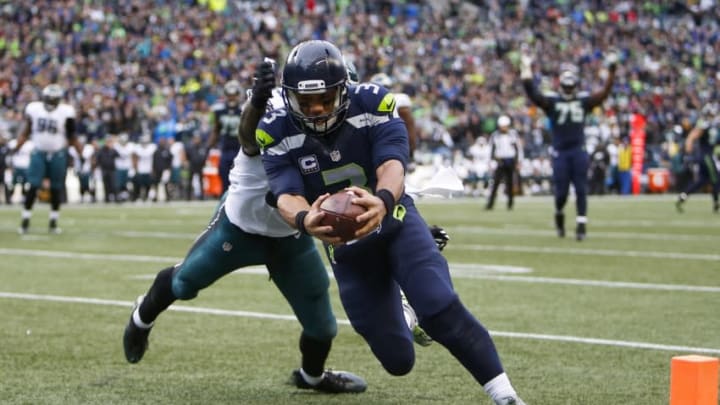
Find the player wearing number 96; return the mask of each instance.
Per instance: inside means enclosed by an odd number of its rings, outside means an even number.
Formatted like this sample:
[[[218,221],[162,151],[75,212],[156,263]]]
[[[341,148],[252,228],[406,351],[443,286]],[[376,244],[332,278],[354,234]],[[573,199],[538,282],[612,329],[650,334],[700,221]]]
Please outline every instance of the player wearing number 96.
[[[405,375],[413,368],[415,359],[412,335],[406,324],[400,292],[402,288],[422,327],[434,340],[447,348],[467,369],[497,404],[522,404],[509,381],[487,329],[466,309],[453,288],[447,264],[411,197],[404,193],[405,171],[409,156],[408,133],[395,108],[395,99],[385,88],[373,83],[349,84],[341,52],[330,42],[314,40],[300,43],[290,51],[283,72],[282,84],[285,107],[265,114],[256,131],[256,139],[262,150],[262,160],[280,213],[286,222],[322,241],[337,282],[342,304],[353,327],[366,341],[381,364],[391,375]],[[355,232],[356,240],[347,244],[332,234],[332,226],[322,225],[323,213],[319,207],[329,195],[346,188],[357,194],[353,202],[367,208],[367,212],[356,218],[366,224]]]
[[[589,158],[585,148],[584,126],[586,113],[600,105],[609,94],[613,85],[617,61],[617,56],[612,52],[607,53],[605,62],[608,66],[608,76],[602,91],[592,94],[579,91],[579,73],[576,66],[567,64],[561,66],[559,80],[561,89],[560,94],[544,95],[539,92],[534,82],[531,56],[523,49],[520,74],[524,88],[530,100],[543,110],[551,122],[553,180],[555,188],[555,222],[558,235],[563,238],[565,234],[563,209],[567,201],[570,183],[574,185],[576,196],[576,239],[581,242],[586,236],[587,210],[587,178]]]
[[[62,102],[64,95],[64,89],[59,84],[50,84],[42,89],[42,101],[32,101],[24,109],[24,119],[17,140],[14,152],[18,152],[26,141],[31,140],[34,146],[28,170],[28,179],[29,187],[25,193],[24,206],[21,216],[21,225],[18,231],[22,234],[28,233],[34,202],[45,178],[50,178],[50,198],[49,233],[61,233],[58,226],[59,212],[66,178],[67,166],[67,151],[68,145],[72,145],[80,156],[82,156],[82,147],[75,132],[76,111],[72,105]]]

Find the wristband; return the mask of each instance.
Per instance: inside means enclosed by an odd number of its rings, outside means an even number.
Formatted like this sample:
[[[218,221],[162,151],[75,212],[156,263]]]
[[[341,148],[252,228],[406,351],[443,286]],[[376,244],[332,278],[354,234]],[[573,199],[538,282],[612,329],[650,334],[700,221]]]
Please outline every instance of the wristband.
[[[394,208],[395,204],[395,199],[393,193],[386,189],[381,189],[376,192],[376,196],[382,200],[386,209],[386,214],[391,214]]]
[[[305,217],[309,214],[307,210],[302,210],[297,213],[295,217],[295,225],[299,232],[303,233],[301,234],[309,235],[309,234],[305,227],[304,222]]]

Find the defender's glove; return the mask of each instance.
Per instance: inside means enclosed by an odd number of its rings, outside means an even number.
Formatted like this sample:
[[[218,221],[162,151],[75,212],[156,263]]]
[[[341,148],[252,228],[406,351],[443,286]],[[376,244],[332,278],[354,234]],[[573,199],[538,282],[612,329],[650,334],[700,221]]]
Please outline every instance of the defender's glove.
[[[253,106],[261,110],[265,110],[267,102],[271,98],[272,89],[276,86],[275,79],[275,67],[272,60],[266,59],[258,66],[254,75],[254,82],[252,90],[252,95],[250,101]]]
[[[450,238],[446,231],[442,228],[438,226],[434,225],[429,228],[432,235],[440,251],[442,251],[446,245]]]
[[[531,79],[533,75],[532,72],[532,66],[533,60],[531,55],[527,51],[523,50],[521,53],[520,62],[521,66],[520,73],[521,79],[525,80],[526,79]]]

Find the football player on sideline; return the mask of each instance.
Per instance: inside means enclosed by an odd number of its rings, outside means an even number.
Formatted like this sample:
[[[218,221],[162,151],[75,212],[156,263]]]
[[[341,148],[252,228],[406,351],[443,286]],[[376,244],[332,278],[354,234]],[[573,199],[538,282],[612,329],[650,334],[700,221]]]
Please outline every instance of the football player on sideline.
[[[487,330],[463,305],[453,288],[447,264],[411,197],[404,193],[405,170],[409,156],[407,128],[397,114],[393,97],[384,87],[371,83],[349,86],[341,52],[328,41],[311,40],[300,43],[290,51],[283,72],[282,86],[286,107],[269,112],[263,117],[256,131],[256,140],[263,149],[262,160],[282,218],[305,235],[312,235],[322,241],[337,282],[343,306],[353,327],[366,341],[380,363],[391,375],[405,375],[411,371],[415,361],[413,338],[405,320],[400,295],[401,287],[417,313],[420,324],[431,337],[450,351],[483,387],[497,405],[522,404],[504,371],[493,341]],[[356,219],[366,224],[354,235],[359,239],[343,245],[339,238],[331,236],[332,227],[320,225],[323,215],[319,207],[330,194],[346,188],[360,195],[354,201],[369,210]]]
[[[34,101],[27,104],[24,113],[25,117],[20,130],[14,152],[18,152],[29,138],[34,145],[28,170],[28,180],[29,186],[25,194],[24,207],[21,214],[21,224],[18,233],[23,234],[28,233],[33,206],[44,178],[50,178],[50,195],[49,232],[58,234],[62,231],[58,226],[59,212],[65,187],[68,154],[67,149],[68,145],[72,145],[76,150],[79,156],[82,156],[82,147],[75,132],[75,123],[76,115],[75,108],[69,104],[61,102],[65,93],[59,84],[48,84],[42,91],[42,101]]]
[[[583,241],[587,234],[587,190],[589,159],[585,146],[584,126],[586,114],[599,105],[608,97],[613,86],[618,56],[613,52],[607,52],[605,62],[608,66],[608,75],[602,91],[592,94],[578,91],[579,81],[577,67],[569,65],[562,66],[559,78],[561,89],[560,94],[544,95],[540,93],[534,82],[532,67],[533,59],[526,49],[522,49],[520,76],[526,93],[530,100],[543,110],[551,122],[552,134],[552,161],[555,198],[555,220],[556,230],[559,237],[565,237],[564,214],[563,210],[568,198],[570,183],[574,186],[576,197],[576,240]]]
[[[720,193],[720,177],[718,173],[718,166],[714,152],[717,145],[720,145],[720,117],[717,105],[710,103],[705,105],[701,111],[702,115],[697,121],[695,126],[689,133],[685,141],[685,152],[686,156],[695,156],[695,161],[699,167],[697,179],[686,187],[684,191],[679,194],[676,201],[676,208],[678,212],[683,212],[683,205],[689,197],[689,195],[698,191],[706,184],[711,184],[711,195],[713,203],[713,212],[718,213],[720,209],[719,195]],[[694,153],[694,146],[697,141],[698,153]]]
[[[249,136],[242,138],[242,148],[236,157],[229,176],[230,186],[208,227],[199,237],[180,263],[160,271],[146,295],[139,298],[124,332],[123,343],[126,359],[133,364],[141,360],[148,346],[148,336],[156,318],[177,299],[186,300],[194,298],[200,291],[235,269],[253,265],[266,265],[271,279],[289,303],[302,327],[300,339],[301,367],[291,373],[292,382],[296,387],[330,393],[355,393],[365,391],[367,384],[363,379],[349,372],[323,369],[337,331],[336,319],[332,311],[328,290],[329,280],[325,267],[311,237],[302,235],[284,222],[277,210],[266,203],[268,183],[254,138],[254,125],[247,125],[251,130]],[[257,68],[252,96],[248,103],[263,112],[275,85],[275,74],[271,63],[265,62]]]
[[[234,159],[240,149],[239,134],[240,117],[242,108],[240,104],[240,99],[242,90],[238,81],[234,80],[229,80],[224,87],[224,102],[216,104],[212,108],[212,112],[213,128],[207,142],[208,150],[214,148],[219,142],[221,152],[219,166],[219,173],[222,183],[222,193],[226,192],[229,186],[229,173],[232,167]]]

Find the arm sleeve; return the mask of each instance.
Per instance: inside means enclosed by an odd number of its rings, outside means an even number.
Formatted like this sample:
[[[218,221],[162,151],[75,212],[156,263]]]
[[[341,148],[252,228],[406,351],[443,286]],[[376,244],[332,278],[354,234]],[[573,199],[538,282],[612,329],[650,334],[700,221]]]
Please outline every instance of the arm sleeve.
[[[409,157],[409,145],[407,129],[402,120],[398,118],[377,126],[371,138],[373,145],[373,163],[376,169],[385,162],[389,160],[399,160],[406,169]]]
[[[66,136],[68,140],[72,140],[74,139],[76,135],[75,131],[76,127],[75,120],[74,118],[67,118],[65,122],[65,130]]]

